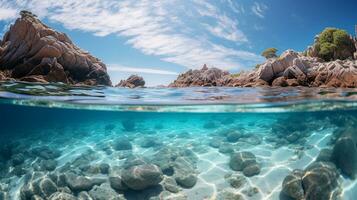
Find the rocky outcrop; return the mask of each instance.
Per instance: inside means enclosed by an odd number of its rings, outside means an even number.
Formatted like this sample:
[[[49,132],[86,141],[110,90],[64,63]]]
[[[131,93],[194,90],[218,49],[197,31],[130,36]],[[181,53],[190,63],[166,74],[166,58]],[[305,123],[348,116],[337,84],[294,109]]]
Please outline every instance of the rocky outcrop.
[[[357,60],[339,60],[328,62],[323,62],[321,59],[317,58],[308,57],[294,51],[288,50],[282,54],[278,59],[269,59],[257,69],[250,72],[243,73],[239,76],[228,80],[227,86],[241,86],[245,87],[264,86],[280,86],[284,87],[289,86],[326,87],[357,87]]]
[[[36,16],[29,12],[22,11],[21,16],[10,28],[10,30],[5,34],[3,39],[0,44],[0,71],[8,71],[8,78],[12,78],[17,80],[35,82],[61,82],[69,84],[104,85],[112,85],[107,72],[106,66],[98,59],[77,47],[69,38],[66,34],[55,31],[41,22]]]
[[[169,87],[199,87],[203,86],[207,87],[214,86],[224,86],[225,84],[225,77],[230,74],[229,73],[216,68],[209,68],[205,65],[199,70],[190,70],[178,76],[178,77],[174,82],[169,85]]]
[[[118,87],[126,87],[130,88],[143,87],[145,86],[145,82],[143,78],[137,75],[131,75],[128,79],[124,80],[122,80],[115,86]]]

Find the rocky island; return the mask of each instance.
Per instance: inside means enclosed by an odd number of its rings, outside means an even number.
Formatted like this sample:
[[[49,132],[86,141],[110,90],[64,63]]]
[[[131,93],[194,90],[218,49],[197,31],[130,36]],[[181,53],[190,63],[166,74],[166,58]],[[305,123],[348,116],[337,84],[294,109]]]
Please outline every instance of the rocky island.
[[[0,42],[0,80],[17,80],[21,81],[46,83],[51,82],[60,82],[68,84],[101,85],[111,86],[110,76],[107,73],[106,65],[99,60],[88,53],[82,50],[75,45],[66,34],[58,32],[45,25],[33,14],[27,11],[22,11],[21,16],[11,27]]]
[[[315,42],[313,46],[309,47],[305,52],[301,53],[291,50],[287,50],[279,56],[274,55],[276,52],[270,52],[271,55],[267,55],[266,62],[258,65],[251,71],[234,74],[215,68],[208,68],[205,64],[201,70],[191,70],[179,76],[174,82],[169,85],[171,87],[211,86],[246,87],[271,86],[279,86],[283,87],[290,86],[323,87],[357,87],[357,65],[356,54],[357,40],[348,35],[346,32],[336,29],[328,28],[315,38]],[[325,38],[332,38],[330,42]]]

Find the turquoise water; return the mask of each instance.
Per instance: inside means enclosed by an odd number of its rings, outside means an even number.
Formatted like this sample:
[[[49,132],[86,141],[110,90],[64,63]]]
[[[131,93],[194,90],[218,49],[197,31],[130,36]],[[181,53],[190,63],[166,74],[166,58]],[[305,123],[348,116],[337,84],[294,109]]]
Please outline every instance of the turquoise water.
[[[276,89],[208,88],[171,89],[164,88],[130,89],[71,87],[59,84],[49,85],[40,85],[17,83],[12,82],[0,84],[0,125],[1,129],[0,162],[0,199],[129,199],[190,199],[194,200],[209,199],[339,199],[354,200],[357,196],[357,182],[354,178],[357,171],[357,122],[356,89],[315,89],[293,88]]]

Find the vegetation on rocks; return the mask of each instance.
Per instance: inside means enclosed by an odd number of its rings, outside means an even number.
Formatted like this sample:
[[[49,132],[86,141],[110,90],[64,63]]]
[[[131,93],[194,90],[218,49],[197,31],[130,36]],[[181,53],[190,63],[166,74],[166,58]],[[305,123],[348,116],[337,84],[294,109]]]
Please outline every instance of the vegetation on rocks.
[[[278,57],[276,53],[278,52],[278,49],[274,48],[267,48],[267,49],[263,51],[261,55],[267,59],[274,58]]]
[[[319,34],[318,38],[316,40],[313,48],[314,48],[317,55],[310,53],[309,56],[316,57],[316,56],[326,61],[330,61],[339,59],[342,60],[353,57],[353,54],[356,50],[353,39],[350,37],[348,33],[344,30],[333,28],[326,28],[323,32]]]

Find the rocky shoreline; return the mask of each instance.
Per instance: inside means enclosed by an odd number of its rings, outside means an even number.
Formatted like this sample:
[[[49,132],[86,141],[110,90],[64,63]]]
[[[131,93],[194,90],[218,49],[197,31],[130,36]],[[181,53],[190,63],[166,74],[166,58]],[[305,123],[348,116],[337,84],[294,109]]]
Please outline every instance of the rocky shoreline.
[[[206,64],[201,70],[191,70],[179,76],[169,87],[200,87],[204,86],[235,87],[253,87],[266,86],[285,87],[289,86],[293,87],[297,86],[314,87],[332,87],[353,88],[357,87],[357,60],[348,59],[346,60],[337,60],[329,62],[325,62],[318,58],[309,57],[292,50],[286,50],[280,57],[268,59],[265,63],[261,64],[255,69],[251,71],[238,74],[231,74],[228,72],[215,68],[207,68]]]

